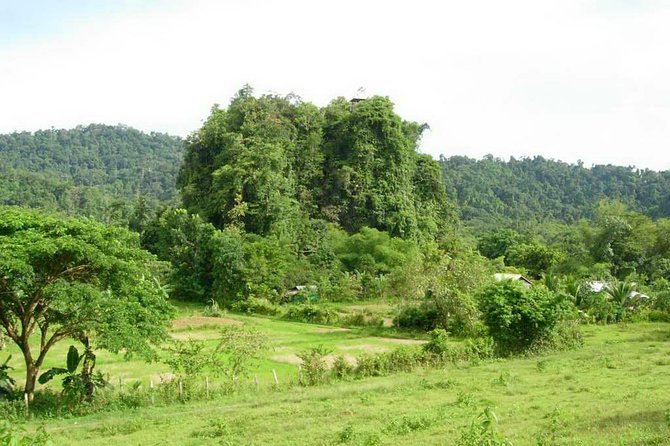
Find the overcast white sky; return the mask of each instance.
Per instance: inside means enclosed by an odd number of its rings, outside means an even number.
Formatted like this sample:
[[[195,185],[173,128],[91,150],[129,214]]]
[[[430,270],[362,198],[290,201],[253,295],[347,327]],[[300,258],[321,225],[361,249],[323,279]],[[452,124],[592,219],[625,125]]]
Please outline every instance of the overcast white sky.
[[[122,123],[147,131],[160,131],[183,136],[198,128],[214,103],[227,104],[231,96],[246,82],[258,92],[294,93],[321,106],[337,96],[351,97],[363,85],[369,94],[389,95],[402,117],[430,124],[421,149],[430,154],[481,156],[489,153],[502,158],[538,155],[573,162],[633,165],[660,170],[670,168],[670,1],[636,0],[487,0],[430,1],[200,0],[131,1],[127,0],[0,0],[0,132],[70,127],[90,123]]]

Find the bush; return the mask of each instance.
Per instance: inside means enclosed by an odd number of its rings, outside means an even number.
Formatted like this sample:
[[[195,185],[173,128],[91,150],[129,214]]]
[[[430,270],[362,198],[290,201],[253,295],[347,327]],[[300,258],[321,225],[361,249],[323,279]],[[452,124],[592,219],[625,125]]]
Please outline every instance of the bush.
[[[268,315],[272,316],[281,313],[281,308],[266,299],[251,297],[247,299],[234,302],[230,307],[232,311],[240,313],[264,315]]]
[[[513,444],[497,431],[497,417],[491,409],[487,407],[471,424],[469,429],[464,431],[457,443],[458,446],[510,446]]]
[[[643,314],[649,322],[670,322],[670,312],[659,310],[650,310]]]
[[[477,337],[479,338],[468,339],[465,345],[464,350],[466,358],[482,360],[494,358],[495,356],[495,341],[490,337]]]
[[[595,293],[593,292],[587,292],[582,298],[580,302],[580,306],[586,313],[590,319],[598,323],[604,323],[615,322],[617,310],[613,303],[607,299],[604,292]]]
[[[0,419],[0,444],[4,445],[21,446],[53,446],[50,436],[43,427],[38,428],[36,432],[32,435],[25,432],[25,430],[6,421]]]
[[[415,330],[428,331],[435,329],[438,325],[439,321],[439,313],[436,307],[430,304],[424,303],[424,304],[412,306],[406,306],[400,309],[398,315],[394,318],[393,323],[398,328]]]
[[[388,358],[387,365],[387,370],[395,372],[410,372],[415,368],[423,364],[424,360],[424,356],[423,351],[414,347],[402,346],[388,353],[381,353]]]
[[[448,340],[448,336],[447,332],[443,329],[435,329],[428,333],[431,339],[423,347],[424,351],[428,352],[436,356],[441,357],[445,356],[449,350]]]
[[[383,326],[384,321],[382,317],[368,312],[355,312],[347,315],[340,318],[340,324],[346,326],[374,326],[379,327]]]
[[[339,316],[335,311],[325,308],[307,304],[309,305],[295,305],[289,306],[287,310],[282,317],[283,318],[289,320],[309,323],[324,324],[333,324],[339,321]]]
[[[389,371],[389,365],[388,356],[385,354],[374,354],[364,353],[357,358],[356,374],[361,377],[382,376],[386,375]]]
[[[0,399],[5,398],[10,398],[14,395],[15,391],[15,382],[13,378],[9,375],[9,370],[14,369],[8,365],[11,355],[9,355],[4,363],[0,364]]]
[[[354,367],[345,357],[340,355],[336,357],[333,366],[332,371],[334,375],[337,379],[347,379],[354,375]]]
[[[216,317],[222,317],[225,315],[225,311],[219,306],[218,302],[214,299],[210,299],[208,304],[203,311],[203,316]]]
[[[538,285],[528,289],[513,281],[501,281],[488,286],[479,294],[479,302],[484,322],[498,349],[501,354],[508,354],[528,351],[534,345],[538,344],[541,340],[551,338],[554,330],[560,322],[568,317],[572,306],[563,295],[552,293],[545,287]]]
[[[301,384],[311,386],[324,383],[327,381],[328,373],[328,366],[326,362],[326,356],[331,352],[322,346],[317,346],[298,354],[298,356],[302,361],[302,372],[303,374]]]

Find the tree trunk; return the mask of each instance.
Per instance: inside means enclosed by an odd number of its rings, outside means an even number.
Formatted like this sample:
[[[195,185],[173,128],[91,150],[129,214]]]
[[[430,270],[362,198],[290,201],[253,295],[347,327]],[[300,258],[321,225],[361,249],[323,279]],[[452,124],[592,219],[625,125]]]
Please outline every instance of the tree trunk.
[[[34,398],[34,394],[37,377],[39,371],[37,367],[31,362],[26,361],[26,381],[24,391],[27,396],[29,402],[32,402]]]

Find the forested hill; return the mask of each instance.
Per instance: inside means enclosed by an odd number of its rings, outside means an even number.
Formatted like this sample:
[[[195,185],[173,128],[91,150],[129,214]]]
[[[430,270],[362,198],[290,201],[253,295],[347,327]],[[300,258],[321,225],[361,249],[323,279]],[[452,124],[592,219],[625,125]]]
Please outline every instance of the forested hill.
[[[480,160],[459,156],[441,157],[440,162],[448,190],[452,196],[456,196],[463,220],[476,227],[506,226],[533,223],[549,220],[571,222],[584,218],[591,218],[599,200],[610,199],[623,202],[631,209],[644,213],[654,218],[670,216],[670,171],[661,172],[609,165],[599,165],[587,168],[580,164],[569,164],[540,157],[504,160],[488,156]]]
[[[128,204],[143,196],[149,202],[169,202],[176,198],[175,179],[183,157],[182,140],[159,132],[147,134],[125,126],[112,126],[92,124],[67,130],[56,129],[0,135],[0,204],[15,204],[94,216],[102,220],[113,220],[116,216],[110,214],[127,212]]]

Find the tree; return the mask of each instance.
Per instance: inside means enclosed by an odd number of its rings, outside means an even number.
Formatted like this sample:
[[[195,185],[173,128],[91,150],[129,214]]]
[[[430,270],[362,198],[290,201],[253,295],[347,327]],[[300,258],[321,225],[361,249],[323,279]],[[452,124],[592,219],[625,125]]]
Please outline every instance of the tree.
[[[571,306],[564,296],[550,292],[547,288],[540,285],[534,285],[531,289],[527,289],[515,281],[507,280],[491,284],[480,292],[478,296],[480,309],[483,317],[483,321],[502,354],[523,352],[531,348],[539,341],[548,339],[553,329],[568,316]]]
[[[8,338],[18,346],[23,356],[26,367],[25,392],[32,401],[39,371],[47,354],[54,345],[67,338],[79,340],[95,339],[98,347],[116,352],[123,350],[128,354],[138,354],[148,359],[154,354],[151,345],[165,339],[172,310],[153,272],[152,266],[156,265],[156,258],[140,248],[137,235],[121,228],[109,227],[87,220],[67,219],[18,208],[2,207],[0,211],[0,325]]]
[[[236,227],[230,227],[220,231],[211,224],[204,221],[197,215],[189,214],[185,209],[167,209],[158,215],[146,228],[141,237],[143,246],[164,261],[170,261],[173,267],[171,271],[169,284],[171,296],[178,299],[205,302],[212,298],[228,302],[232,301],[244,291],[243,269],[244,265],[244,252],[242,235]]]

